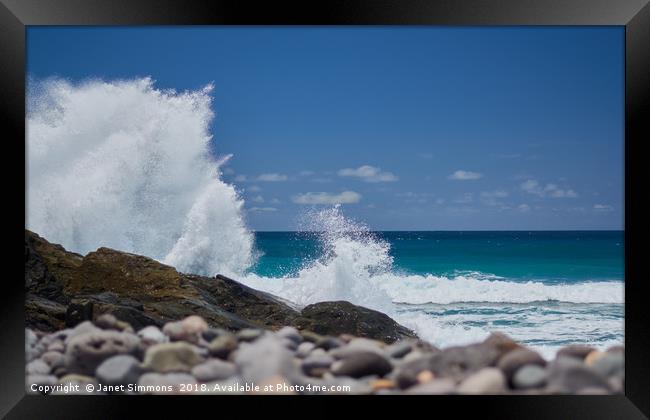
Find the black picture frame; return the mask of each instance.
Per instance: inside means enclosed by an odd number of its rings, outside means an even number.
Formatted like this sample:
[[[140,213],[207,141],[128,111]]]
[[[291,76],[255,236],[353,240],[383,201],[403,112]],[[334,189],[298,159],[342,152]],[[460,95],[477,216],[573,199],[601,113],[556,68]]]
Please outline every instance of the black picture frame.
[[[4,144],[12,146],[11,153],[5,148],[3,171],[8,184],[16,186],[15,197],[6,197],[5,213],[16,219],[15,227],[6,231],[10,249],[17,254],[4,259],[5,266],[19,267],[19,240],[25,233],[17,226],[18,212],[25,211],[17,179],[24,178],[26,161],[17,156],[24,152],[25,132],[25,28],[31,25],[347,25],[613,25],[625,27],[625,349],[626,366],[625,396],[409,397],[377,397],[361,398],[364,409],[379,408],[383,414],[391,407],[402,415],[414,402],[423,403],[426,416],[463,416],[469,413],[498,418],[546,418],[633,419],[650,417],[650,306],[647,302],[644,242],[648,231],[647,212],[641,202],[647,193],[643,143],[649,139],[650,7],[647,0],[400,0],[325,0],[296,3],[235,1],[173,0],[0,0],[0,106],[2,110]],[[24,390],[24,288],[16,272],[2,280],[1,300],[0,414],[12,418],[109,418],[136,415],[135,404],[155,402],[158,410],[163,410],[168,415],[202,415],[188,410],[200,402],[212,407],[223,404],[224,398],[176,397],[27,396]],[[309,405],[308,412],[328,410],[346,412],[335,400],[348,397],[304,397],[299,403]],[[290,414],[298,400],[265,397],[263,402],[276,404],[277,410]],[[231,408],[246,409],[261,402],[258,396],[232,401]],[[254,398],[255,404],[245,402]]]

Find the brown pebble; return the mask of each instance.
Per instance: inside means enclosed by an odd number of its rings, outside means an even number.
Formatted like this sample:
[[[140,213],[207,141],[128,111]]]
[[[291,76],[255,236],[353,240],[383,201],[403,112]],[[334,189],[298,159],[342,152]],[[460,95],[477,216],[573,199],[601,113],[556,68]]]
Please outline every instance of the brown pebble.
[[[419,384],[423,384],[428,382],[434,379],[434,374],[429,370],[424,370],[417,375],[417,381]]]
[[[376,391],[386,389],[393,389],[397,386],[396,385],[392,380],[386,379],[377,379],[371,382],[371,387],[373,391]]]
[[[606,354],[602,352],[597,350],[595,350],[586,355],[584,362],[587,366],[592,366],[594,362],[605,355]]]

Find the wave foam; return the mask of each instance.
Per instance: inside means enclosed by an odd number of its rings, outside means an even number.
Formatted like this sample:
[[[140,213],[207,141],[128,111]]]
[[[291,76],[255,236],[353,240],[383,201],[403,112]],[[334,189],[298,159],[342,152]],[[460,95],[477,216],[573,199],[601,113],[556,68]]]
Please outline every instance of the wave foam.
[[[73,251],[85,253],[104,246],[149,256],[175,266],[180,270],[202,274],[241,273],[251,264],[254,237],[246,228],[241,213],[242,202],[234,188],[220,181],[219,163],[210,156],[211,86],[196,91],[180,93],[156,89],[150,78],[114,82],[92,81],[76,84],[56,79],[30,84],[28,94],[27,147],[28,186],[27,191],[27,227]]]

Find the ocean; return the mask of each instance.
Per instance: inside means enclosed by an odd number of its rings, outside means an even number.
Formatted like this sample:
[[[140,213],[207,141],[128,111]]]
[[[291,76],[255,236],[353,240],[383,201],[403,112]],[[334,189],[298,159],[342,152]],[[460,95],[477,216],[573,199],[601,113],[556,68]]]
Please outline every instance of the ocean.
[[[383,243],[388,250],[383,266],[375,259],[367,268],[376,272],[360,275],[377,285],[376,293],[386,293],[390,298],[390,306],[370,305],[390,313],[400,322],[415,329],[424,338],[439,346],[462,344],[482,339],[493,331],[501,331],[551,357],[557,348],[570,344],[586,344],[604,348],[623,343],[624,231],[439,231],[407,232],[370,232],[358,247]],[[302,277],[320,278],[312,267],[323,269],[341,257],[334,255],[325,232],[255,232],[255,245],[259,257],[249,271],[254,285],[301,301],[300,297],[291,293],[292,282],[299,291],[304,287]],[[360,301],[354,292],[341,291],[336,298]],[[354,252],[361,259],[364,253],[348,245],[350,264],[354,264]],[[340,266],[335,272],[342,277],[352,274]],[[277,280],[281,287],[260,284]]]

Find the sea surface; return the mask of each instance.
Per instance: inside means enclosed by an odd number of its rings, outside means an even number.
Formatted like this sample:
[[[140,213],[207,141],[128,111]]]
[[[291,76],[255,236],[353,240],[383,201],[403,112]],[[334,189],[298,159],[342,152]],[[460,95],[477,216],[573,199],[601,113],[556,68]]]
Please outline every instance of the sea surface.
[[[562,345],[582,343],[602,347],[623,343],[624,231],[460,231],[414,232],[368,232],[361,246],[354,247],[355,239],[348,239],[337,252],[350,252],[349,263],[365,258],[362,247],[383,244],[387,265],[370,260],[366,269],[374,272],[362,272],[360,276],[377,286],[377,290],[367,289],[360,292],[383,292],[390,296],[392,315],[399,321],[417,330],[420,335],[441,346],[465,343],[481,339],[492,331],[501,331],[526,344],[536,348],[549,357]],[[250,268],[251,276],[263,278],[265,284],[276,278],[281,287],[266,286],[268,290],[291,297],[292,277],[297,289],[303,288],[301,277],[324,281],[323,287],[330,287],[328,276],[318,277],[316,271],[325,269],[340,257],[332,247],[332,240],[323,240],[324,232],[255,232],[255,245],[258,255],[256,263]],[[360,301],[354,291],[341,291],[340,297]],[[334,275],[343,277],[354,274],[339,266]],[[388,312],[381,304],[370,305]]]

